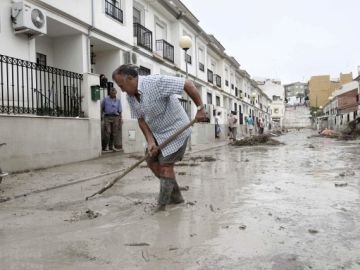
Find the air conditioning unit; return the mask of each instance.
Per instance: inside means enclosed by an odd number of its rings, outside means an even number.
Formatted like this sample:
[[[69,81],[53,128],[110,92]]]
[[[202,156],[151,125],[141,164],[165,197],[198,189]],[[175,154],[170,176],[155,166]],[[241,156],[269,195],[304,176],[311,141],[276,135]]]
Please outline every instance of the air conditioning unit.
[[[137,57],[136,53],[129,51],[125,51],[123,54],[124,64],[132,64],[136,65],[137,63]]]
[[[33,5],[27,3],[23,1],[19,1],[21,2],[16,2],[12,4],[11,15],[11,19],[15,33],[24,33],[32,35],[47,34],[47,28],[46,15],[44,11],[40,9]]]

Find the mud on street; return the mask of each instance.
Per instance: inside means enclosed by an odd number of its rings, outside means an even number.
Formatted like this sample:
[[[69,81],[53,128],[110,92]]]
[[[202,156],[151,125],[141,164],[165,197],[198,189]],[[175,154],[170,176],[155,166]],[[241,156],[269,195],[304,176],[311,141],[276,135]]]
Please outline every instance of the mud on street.
[[[0,186],[0,196],[9,197],[26,193],[30,195],[0,203],[0,269],[8,270],[15,269],[174,269],[271,269],[275,270],[322,269],[360,269],[360,141],[339,141],[327,138],[309,137],[315,132],[308,130],[290,132],[277,138],[285,145],[236,147],[229,145],[188,154],[176,169],[178,182],[183,186],[189,186],[189,190],[183,192],[186,203],[170,207],[166,212],[151,215],[151,210],[156,200],[159,185],[158,181],[144,165],[136,169],[103,194],[85,202],[85,197],[96,191],[114,177],[110,175],[42,192],[34,192],[54,185],[67,184],[113,170],[125,168],[136,162],[137,155],[109,155],[95,160],[10,176]]]

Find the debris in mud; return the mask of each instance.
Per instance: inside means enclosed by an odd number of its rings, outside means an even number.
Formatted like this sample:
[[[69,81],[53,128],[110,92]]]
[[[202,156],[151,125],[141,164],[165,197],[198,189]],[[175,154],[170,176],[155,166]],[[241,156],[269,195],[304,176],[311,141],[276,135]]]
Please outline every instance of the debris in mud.
[[[85,210],[87,211],[81,212],[73,212],[73,216],[69,219],[65,219],[64,221],[73,222],[79,221],[81,220],[94,219],[100,216],[100,213],[94,211],[90,209]]]
[[[191,167],[198,166],[201,164],[193,163],[189,163],[191,164],[185,163],[179,163],[175,165],[175,166],[179,167],[190,166]]]
[[[100,214],[100,213],[92,211],[94,210],[89,209],[88,208],[85,212],[88,219],[93,219],[97,218]]]
[[[186,172],[178,172],[178,175],[186,175]]]
[[[190,160],[196,162],[196,161],[205,162],[212,162],[216,161],[216,159],[210,156],[198,156],[194,157],[191,157]]]
[[[128,246],[137,246],[135,247],[140,246],[150,246],[150,244],[145,242],[141,242],[137,243],[127,243],[123,245]]]
[[[198,234],[192,233],[194,234],[190,234],[190,237],[193,237],[197,235]]]
[[[198,201],[191,202],[193,201],[189,201],[185,203],[187,204],[186,205],[194,206],[197,202]]]
[[[215,211],[213,207],[211,203],[209,206],[209,207],[212,212],[216,212]]]
[[[334,183],[335,187],[344,187],[348,185],[348,183],[344,181],[338,181]]]
[[[139,160],[143,158],[143,156],[137,155],[131,154],[133,155],[129,155],[129,158],[133,158],[134,159]]]
[[[169,251],[174,251],[180,249],[176,247],[171,247],[170,246]]]
[[[245,159],[244,162],[249,162],[249,159]]]
[[[244,225],[240,225],[239,228],[240,230],[244,230],[248,227],[247,226],[243,224]]]
[[[141,254],[142,252],[142,256],[145,262],[149,262],[150,260],[148,256],[147,251],[142,250]]]
[[[320,232],[319,231],[315,229],[308,229],[308,232],[312,234],[316,234]]]
[[[280,226],[279,229],[280,230],[284,230],[286,228],[284,226]]]
[[[311,144],[310,145],[309,143],[308,148],[315,148],[315,146]]]
[[[223,229],[227,229],[231,226],[227,225],[222,226]]]
[[[10,200],[12,198],[8,197],[0,197],[0,203],[2,203]]]
[[[185,185],[187,186],[179,186],[180,191],[188,191],[190,189],[189,186]]]
[[[246,137],[240,140],[236,140],[232,145],[239,146],[250,146],[263,144],[266,145],[277,145],[284,144],[272,138],[271,137],[271,136],[267,134],[261,134],[263,135],[258,135],[250,137]]]
[[[270,212],[267,214],[270,216],[272,216],[272,213]]]
[[[354,171],[351,171],[347,172],[343,172],[339,173],[340,178],[341,177],[350,176],[354,176],[355,174],[355,172]]]

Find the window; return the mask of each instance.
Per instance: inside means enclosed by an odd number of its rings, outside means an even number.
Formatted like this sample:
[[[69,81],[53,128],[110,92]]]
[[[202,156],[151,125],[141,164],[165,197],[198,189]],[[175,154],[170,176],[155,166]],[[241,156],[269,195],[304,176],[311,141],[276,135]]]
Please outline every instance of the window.
[[[200,47],[199,50],[199,70],[204,71],[205,56],[204,49]]]
[[[118,0],[105,0],[105,13],[114,19],[122,23],[123,21],[123,12],[120,8],[120,1]]]
[[[144,76],[149,75],[151,74],[151,70],[145,67],[141,66],[140,65],[138,72],[139,75]]]
[[[220,97],[218,96],[216,96],[216,106],[220,106]]]
[[[36,62],[38,65],[42,65],[46,66],[47,64],[47,56],[43,54],[39,53],[36,53]]]
[[[155,24],[155,39],[158,40],[167,40],[167,37],[166,24],[161,22],[160,21],[156,19]]]
[[[141,24],[141,13],[140,9],[134,7],[133,10],[133,21],[134,23],[138,23]]]
[[[211,93],[207,93],[207,104],[212,104],[212,94]]]

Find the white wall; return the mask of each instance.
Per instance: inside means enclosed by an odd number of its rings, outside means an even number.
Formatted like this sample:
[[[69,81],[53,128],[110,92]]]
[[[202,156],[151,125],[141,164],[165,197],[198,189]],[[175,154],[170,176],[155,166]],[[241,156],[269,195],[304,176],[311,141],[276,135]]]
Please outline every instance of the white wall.
[[[47,5],[53,6],[53,7],[74,17],[88,24],[91,24],[91,1],[93,0],[60,0],[62,1],[56,0],[37,0],[37,1]],[[95,0],[95,2],[102,2],[104,1],[99,1]]]
[[[47,36],[45,35],[43,36],[38,37],[35,39],[36,53],[40,53],[46,55],[47,57],[47,65],[50,66],[54,67],[55,63],[54,62],[54,57],[53,40]]]
[[[121,8],[123,11],[123,23],[116,20],[105,14],[105,7],[104,0],[94,0],[95,5],[94,6],[95,10],[94,27],[110,35],[128,43],[133,45],[133,11],[132,9],[133,5],[133,1],[127,0],[121,0]],[[91,2],[90,0],[87,1]]]
[[[34,61],[35,59],[35,53],[33,49],[35,40],[34,39],[30,40],[27,36],[23,34],[19,34],[15,35],[12,26],[10,19],[11,9],[11,0],[1,0],[0,3],[0,54],[2,54],[13,57],[25,60]]]
[[[0,122],[1,129],[0,136],[0,141],[8,144],[1,149],[0,162],[3,170],[11,172],[20,171],[30,169],[42,168],[94,158],[100,156],[101,152],[100,120],[66,118],[59,118],[28,116],[8,116],[0,115]]]
[[[79,34],[77,35],[66,36],[60,37],[55,39],[53,43],[54,51],[54,62],[56,67],[78,73],[85,73],[87,70],[87,37],[83,34]]]

